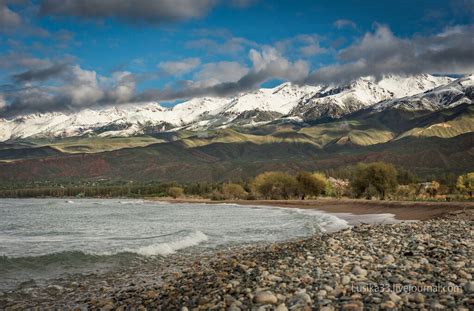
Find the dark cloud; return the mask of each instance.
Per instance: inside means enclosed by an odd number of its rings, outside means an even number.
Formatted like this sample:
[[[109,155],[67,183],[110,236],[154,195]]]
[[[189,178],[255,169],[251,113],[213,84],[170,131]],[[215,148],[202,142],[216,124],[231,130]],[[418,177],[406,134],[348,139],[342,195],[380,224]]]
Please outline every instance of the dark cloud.
[[[54,64],[46,68],[28,70],[19,74],[13,75],[13,80],[17,83],[21,83],[37,81],[43,81],[59,77],[71,69],[68,64]]]
[[[348,81],[364,76],[371,76],[380,77],[385,74],[447,73],[460,74],[472,73],[474,69],[474,38],[472,34],[474,30],[474,26],[460,26],[448,28],[441,33],[429,36],[421,36],[417,35],[409,39],[401,38],[394,35],[388,27],[378,25],[375,32],[366,34],[358,41],[347,48],[340,51],[337,56],[339,64],[323,67],[310,74],[302,83],[319,84]]]
[[[24,79],[45,79],[50,78],[55,75],[61,75],[61,85],[47,85],[31,86],[27,85],[2,88],[2,104],[0,108],[0,116],[5,117],[11,117],[23,114],[39,112],[64,111],[74,111],[83,109],[87,107],[91,107],[103,105],[111,105],[129,103],[135,95],[135,91],[136,81],[135,76],[128,72],[115,72],[109,77],[99,77],[95,71],[85,70],[76,65],[68,65],[63,71],[54,73],[47,74],[38,70],[33,74],[30,72],[24,75]]]
[[[88,19],[101,19],[114,18],[135,23],[142,23],[158,24],[196,18],[203,16],[209,12],[215,6],[224,1],[216,0],[43,0],[40,5],[40,12],[44,15],[71,16]],[[232,6],[245,7],[254,3],[254,0],[234,0],[229,2]]]

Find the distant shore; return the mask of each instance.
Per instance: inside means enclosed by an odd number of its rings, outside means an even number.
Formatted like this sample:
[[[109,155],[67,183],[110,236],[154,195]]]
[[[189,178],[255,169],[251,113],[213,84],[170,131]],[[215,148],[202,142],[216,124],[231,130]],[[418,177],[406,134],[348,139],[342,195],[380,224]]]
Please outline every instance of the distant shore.
[[[180,198],[176,199],[170,198],[145,198],[149,200],[177,203],[195,203],[218,204],[227,203],[245,205],[258,205],[282,207],[292,208],[315,209],[330,213],[348,213],[356,215],[373,214],[393,214],[396,220],[425,220],[443,216],[448,213],[468,209],[474,209],[474,202],[438,202],[416,201],[390,201],[354,199],[345,199],[323,198],[315,200],[232,200],[218,201],[206,199]]]

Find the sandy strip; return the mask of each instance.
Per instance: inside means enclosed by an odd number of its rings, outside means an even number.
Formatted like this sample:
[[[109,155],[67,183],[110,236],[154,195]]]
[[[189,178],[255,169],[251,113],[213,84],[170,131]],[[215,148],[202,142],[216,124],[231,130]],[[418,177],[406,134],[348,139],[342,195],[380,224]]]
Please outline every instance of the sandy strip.
[[[468,209],[474,209],[474,202],[431,202],[409,201],[387,201],[373,200],[351,199],[343,199],[323,198],[315,200],[238,200],[216,201],[205,199],[184,199],[162,198],[151,198],[151,200],[162,201],[174,203],[202,203],[213,204],[232,203],[244,205],[259,205],[285,207],[290,208],[315,209],[336,215],[341,218],[347,218],[347,214],[358,215],[393,214],[395,219],[400,220],[426,220],[442,216],[450,212]]]

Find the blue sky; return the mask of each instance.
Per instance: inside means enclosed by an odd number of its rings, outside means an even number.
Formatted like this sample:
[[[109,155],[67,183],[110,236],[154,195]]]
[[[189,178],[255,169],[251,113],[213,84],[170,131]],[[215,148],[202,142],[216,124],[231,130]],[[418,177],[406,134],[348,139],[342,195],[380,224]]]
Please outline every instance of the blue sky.
[[[474,61],[468,52],[473,46],[473,0],[364,1],[360,0],[329,1],[201,0],[111,0],[103,2],[99,0],[0,0],[0,111],[7,115],[30,111],[79,109],[83,107],[146,101],[174,102],[197,96],[227,96],[284,81],[312,84],[340,82],[366,75],[434,73],[466,74],[472,71]]]

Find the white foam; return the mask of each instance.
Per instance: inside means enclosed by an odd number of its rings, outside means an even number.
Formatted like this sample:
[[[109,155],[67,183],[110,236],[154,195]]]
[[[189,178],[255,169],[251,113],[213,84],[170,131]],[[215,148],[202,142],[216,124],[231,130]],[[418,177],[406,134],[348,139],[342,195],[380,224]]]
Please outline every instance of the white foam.
[[[174,253],[179,250],[193,246],[197,245],[208,240],[208,236],[200,231],[196,231],[180,240],[171,242],[155,244],[147,246],[141,247],[135,250],[127,250],[144,256],[169,255]]]

